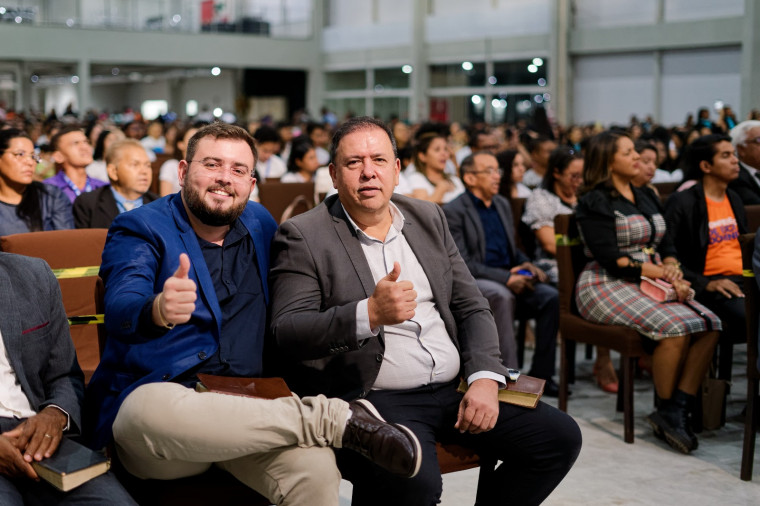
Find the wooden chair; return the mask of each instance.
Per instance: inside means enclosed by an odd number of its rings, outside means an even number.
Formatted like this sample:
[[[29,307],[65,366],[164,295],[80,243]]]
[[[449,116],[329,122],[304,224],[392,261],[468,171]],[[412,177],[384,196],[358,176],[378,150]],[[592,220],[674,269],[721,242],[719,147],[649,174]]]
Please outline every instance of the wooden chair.
[[[662,203],[664,203],[671,194],[676,191],[678,187],[683,183],[679,182],[664,182],[662,183],[653,183],[654,187],[657,188]]]
[[[756,443],[756,428],[760,419],[760,371],[757,366],[758,354],[758,311],[760,311],[760,294],[752,265],[752,258],[754,251],[755,233],[742,234],[739,239],[741,244],[744,276],[744,284],[743,289],[745,296],[747,342],[747,401],[740,478],[745,481],[752,480],[754,456]]]
[[[271,214],[279,223],[291,217],[306,211],[314,207],[315,202],[314,198],[315,190],[315,186],[313,182],[305,183],[285,183],[268,181],[259,185],[259,198],[260,202]]]
[[[575,343],[579,342],[609,348],[620,353],[621,359],[622,378],[618,395],[618,411],[622,410],[624,414],[624,439],[626,443],[634,443],[633,424],[633,384],[636,360],[645,354],[639,334],[634,330],[625,326],[596,324],[583,319],[578,313],[574,301],[574,294],[577,277],[588,259],[584,256],[574,215],[558,215],[555,219],[555,232],[557,236],[557,258],[559,273],[560,331],[560,352],[559,409],[567,412],[568,385],[574,372],[575,358]]]
[[[747,231],[753,233],[757,231],[760,226],[760,205],[748,205],[744,207],[747,220],[747,224],[748,226]]]
[[[71,325],[71,336],[74,343],[79,364],[85,374],[85,381],[88,382],[99,362],[99,340],[104,332],[102,321],[102,309],[98,311],[96,294],[101,256],[107,233],[107,229],[78,229],[24,233],[0,237],[0,250],[13,253],[44,259],[54,271],[60,284],[64,306]]]
[[[160,195],[160,183],[159,178],[161,166],[168,160],[173,158],[173,155],[163,154],[156,154],[156,159],[151,163],[152,173],[152,179],[151,184],[149,190],[157,195]]]

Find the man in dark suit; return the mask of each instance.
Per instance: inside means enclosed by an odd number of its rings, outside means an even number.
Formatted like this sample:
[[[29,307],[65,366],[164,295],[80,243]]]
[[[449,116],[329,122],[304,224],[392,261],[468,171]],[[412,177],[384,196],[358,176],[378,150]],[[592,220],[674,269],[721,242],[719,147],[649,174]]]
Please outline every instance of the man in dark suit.
[[[149,191],[152,179],[152,167],[146,151],[138,141],[128,139],[114,143],[105,154],[106,167],[110,184],[90,192],[83,193],[74,200],[73,209],[74,219],[76,228],[109,228],[114,218],[122,213],[139,207],[157,199],[157,195]]]
[[[760,121],[754,120],[748,120],[740,123],[731,130],[730,134],[734,148],[740,163],[739,176],[729,184],[728,188],[737,193],[745,206],[750,205],[760,204],[760,167]]]
[[[546,274],[530,262],[528,257],[515,246],[515,233],[510,203],[498,191],[501,175],[497,159],[489,153],[479,153],[463,159],[460,169],[467,191],[444,207],[450,230],[462,257],[476,281],[478,288],[488,301],[493,312],[499,336],[502,359],[507,367],[517,368],[514,322],[516,313],[536,319],[536,347],[530,374],[547,380],[545,395],[557,396],[558,386],[552,379],[555,368],[556,339],[559,326],[559,306],[557,289],[545,283]]]
[[[200,129],[189,141],[185,159],[180,161],[178,172],[182,191],[118,216],[110,227],[100,272],[105,284],[105,321],[108,337],[101,361],[89,384],[87,391],[93,410],[88,416],[94,431],[92,444],[96,449],[112,442],[121,462],[128,472],[144,479],[170,479],[197,475],[216,465],[279,505],[338,504],[340,478],[331,446],[352,448],[400,475],[414,475],[419,465],[418,443],[409,430],[383,422],[365,400],[350,404],[340,399],[284,397],[272,400],[194,391],[198,373],[254,378],[263,374],[263,350],[269,292],[267,282],[270,243],[277,224],[262,205],[249,201],[256,157],[253,138],[241,127],[216,123]]]
[[[38,477],[31,463],[51,457],[63,438],[78,435],[82,427],[80,412],[83,394],[83,375],[77,363],[57,280],[45,262],[40,259],[0,252],[0,434],[0,503],[4,506],[22,506],[26,504],[95,504],[136,505],[111,473],[95,478],[67,493],[61,492],[46,483],[37,481]]]
[[[400,165],[393,136],[384,124],[372,118],[353,118],[339,128],[333,138],[330,171],[337,193],[311,211],[282,223],[272,247],[272,334],[286,364],[288,384],[301,394],[323,393],[350,399],[361,397],[370,400],[386,420],[408,426],[421,440],[423,457],[420,473],[410,480],[398,480],[378,468],[358,462],[343,451],[339,456],[342,475],[354,483],[353,504],[416,505],[437,504],[443,487],[435,451],[435,440],[456,442],[503,461],[494,480],[480,486],[478,498],[485,504],[540,504],[568,472],[580,450],[580,432],[572,418],[541,402],[534,410],[497,402],[498,389],[504,387],[506,370],[499,355],[498,338],[491,312],[457,250],[439,205],[392,194],[399,177]],[[464,396],[456,391],[461,374],[470,387]]]

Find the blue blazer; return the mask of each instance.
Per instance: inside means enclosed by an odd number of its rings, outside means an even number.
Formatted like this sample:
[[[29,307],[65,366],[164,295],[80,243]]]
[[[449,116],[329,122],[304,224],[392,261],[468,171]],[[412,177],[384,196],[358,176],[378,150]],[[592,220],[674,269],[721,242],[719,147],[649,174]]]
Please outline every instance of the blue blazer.
[[[200,364],[217,351],[221,332],[222,315],[211,278],[195,233],[189,222],[181,197],[177,193],[117,216],[109,230],[103,254],[100,274],[105,284],[105,321],[108,337],[99,365],[88,386],[88,405],[87,420],[93,425],[87,429],[93,433],[92,447],[99,448],[110,442],[112,425],[121,404],[130,392],[141,385],[153,382],[170,381]],[[179,255],[185,252],[192,262],[189,277],[196,282],[198,289],[196,307],[190,322],[166,331],[150,324],[141,323],[141,314],[146,306],[163,288],[164,281],[176,271],[179,264]],[[239,219],[249,232],[254,244],[265,297],[268,303],[267,277],[270,244],[277,227],[276,223],[263,206],[250,202]]]

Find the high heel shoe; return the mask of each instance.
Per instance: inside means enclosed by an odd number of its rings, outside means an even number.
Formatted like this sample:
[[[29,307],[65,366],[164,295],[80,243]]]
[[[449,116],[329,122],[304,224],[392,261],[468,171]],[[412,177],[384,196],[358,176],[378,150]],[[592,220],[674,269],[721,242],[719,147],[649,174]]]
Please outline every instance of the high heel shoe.
[[[595,363],[593,368],[593,372],[596,382],[603,391],[610,393],[617,393],[619,388],[619,382],[616,374],[611,362],[609,362],[604,366],[600,367]]]

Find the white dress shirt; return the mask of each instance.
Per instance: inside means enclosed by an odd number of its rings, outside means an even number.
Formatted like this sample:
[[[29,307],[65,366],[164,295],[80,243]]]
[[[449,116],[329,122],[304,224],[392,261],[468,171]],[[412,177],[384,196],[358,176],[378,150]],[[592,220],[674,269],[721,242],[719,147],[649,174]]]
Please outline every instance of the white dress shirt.
[[[404,218],[400,210],[391,202],[389,207],[393,218],[392,225],[383,241],[370,237],[358,228],[349,215],[349,222],[357,232],[361,245],[376,284],[392,270],[395,262],[400,263],[401,271],[398,281],[411,280],[417,295],[414,318],[396,325],[384,325],[385,350],[380,370],[372,389],[409,389],[433,383],[444,383],[456,379],[460,369],[460,354],[448,333],[437,309],[428,278],[403,234]],[[359,341],[379,335],[380,328],[370,328],[367,298],[358,303],[356,311],[357,328],[356,335]],[[507,380],[501,375],[488,371],[479,371],[468,377],[468,383],[483,378],[491,378],[504,387]]]

